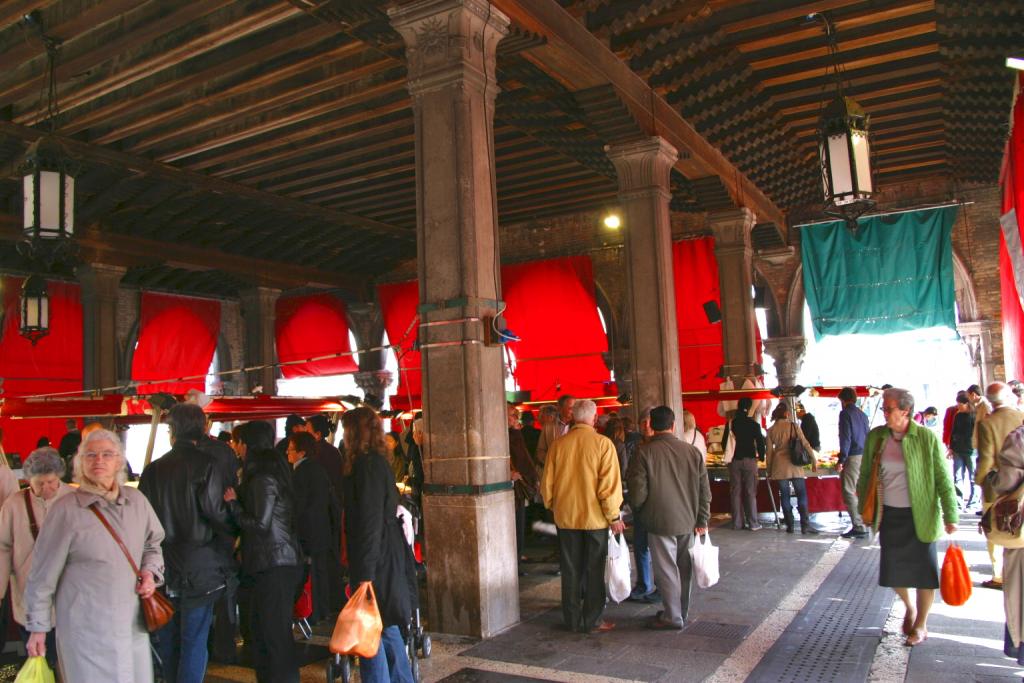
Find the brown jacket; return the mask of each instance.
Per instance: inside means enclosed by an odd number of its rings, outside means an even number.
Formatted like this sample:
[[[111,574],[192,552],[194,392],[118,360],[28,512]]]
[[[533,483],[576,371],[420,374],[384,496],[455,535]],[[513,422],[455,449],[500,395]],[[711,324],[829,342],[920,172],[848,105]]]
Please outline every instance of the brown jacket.
[[[767,446],[766,467],[769,479],[782,480],[798,478],[804,478],[806,474],[804,467],[793,465],[790,456],[790,441],[797,434],[803,445],[804,449],[813,454],[814,452],[799,426],[788,419],[776,421],[767,432]],[[812,459],[812,470],[816,471],[816,460]]]
[[[650,533],[663,536],[676,536],[693,533],[695,528],[708,526],[711,496],[709,481],[704,459],[698,449],[670,434],[655,434],[648,442],[640,446],[630,465],[628,487],[630,504]]]
[[[1000,406],[977,423],[976,428],[978,447],[978,460],[975,475],[975,482],[983,487],[985,502],[993,502],[995,497],[989,487],[985,486],[986,475],[995,467],[995,458],[1008,434],[1024,423],[1024,413],[1008,406]]]
[[[596,432],[593,427],[585,424],[575,424],[564,437],[555,440],[548,452],[541,480],[541,489],[545,506],[553,511],[556,526],[561,529],[594,530],[608,527],[610,523],[618,518],[623,498],[620,472],[615,448],[611,440]]]

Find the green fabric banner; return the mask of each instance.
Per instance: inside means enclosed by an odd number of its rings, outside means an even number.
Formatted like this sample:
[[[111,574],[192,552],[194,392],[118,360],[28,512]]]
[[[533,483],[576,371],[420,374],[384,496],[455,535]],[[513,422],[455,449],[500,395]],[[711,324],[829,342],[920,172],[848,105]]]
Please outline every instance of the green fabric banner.
[[[856,236],[840,221],[802,227],[803,282],[817,340],[828,335],[853,334],[883,334],[939,326],[956,329],[951,233],[958,207],[950,206],[860,219]]]

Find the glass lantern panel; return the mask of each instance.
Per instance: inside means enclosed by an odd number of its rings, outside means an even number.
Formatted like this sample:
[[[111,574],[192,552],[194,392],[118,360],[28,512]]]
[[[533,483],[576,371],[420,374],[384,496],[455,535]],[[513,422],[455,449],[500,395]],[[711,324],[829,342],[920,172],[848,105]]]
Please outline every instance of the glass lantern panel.
[[[843,135],[829,135],[828,140],[828,151],[829,169],[832,181],[832,194],[834,203],[838,205],[852,201],[853,183],[847,137]]]
[[[40,209],[40,237],[56,237],[60,231],[60,204],[61,194],[60,173],[52,171],[39,171]]]
[[[49,312],[48,311],[48,297],[33,297],[23,302],[23,317],[22,326],[27,328],[38,329],[48,327]]]
[[[23,213],[23,228],[28,229],[34,227],[35,215],[35,193],[34,174],[29,174],[24,176],[23,181],[23,196],[24,200]]]
[[[852,141],[857,178],[857,187],[859,192],[869,194],[873,192],[870,161],[870,144],[869,139],[866,133],[861,131],[852,131],[851,140]]]

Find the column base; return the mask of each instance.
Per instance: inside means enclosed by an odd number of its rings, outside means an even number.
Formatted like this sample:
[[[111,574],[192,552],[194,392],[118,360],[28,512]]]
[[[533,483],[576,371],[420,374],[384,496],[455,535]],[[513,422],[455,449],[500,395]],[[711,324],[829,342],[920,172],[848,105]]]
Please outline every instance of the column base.
[[[515,531],[513,491],[506,490],[482,495],[451,495],[423,494],[423,509],[426,539],[429,626],[431,631],[487,639],[518,623],[520,617],[518,571]]]

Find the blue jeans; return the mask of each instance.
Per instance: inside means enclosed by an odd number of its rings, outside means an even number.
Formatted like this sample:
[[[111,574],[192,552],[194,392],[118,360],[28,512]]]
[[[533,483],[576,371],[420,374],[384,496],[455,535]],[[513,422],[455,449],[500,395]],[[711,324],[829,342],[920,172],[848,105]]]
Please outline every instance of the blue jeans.
[[[204,606],[182,609],[180,599],[170,598],[175,610],[172,620],[155,634],[155,649],[161,661],[161,669],[165,683],[203,683],[208,659],[208,635],[212,621],[214,602]]]
[[[648,540],[648,532],[638,516],[634,515],[633,520],[634,527],[633,531],[634,553],[637,570],[637,581],[633,593],[641,595],[645,595],[654,591],[655,587],[653,579],[651,555]]]
[[[381,645],[376,656],[368,659],[360,657],[360,675],[362,683],[414,683],[405,643],[398,626],[388,626],[382,631]]]

